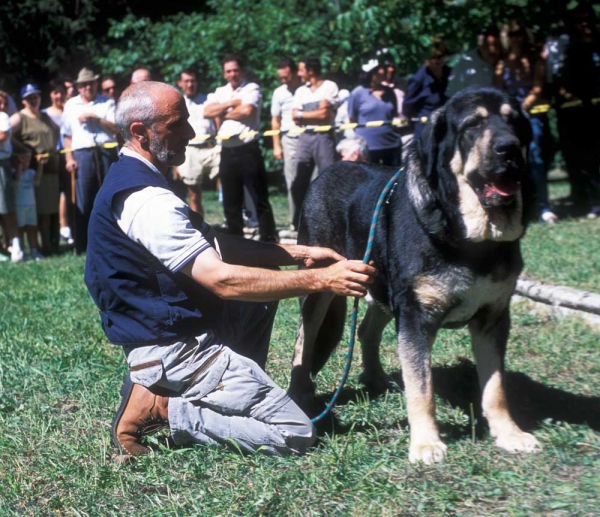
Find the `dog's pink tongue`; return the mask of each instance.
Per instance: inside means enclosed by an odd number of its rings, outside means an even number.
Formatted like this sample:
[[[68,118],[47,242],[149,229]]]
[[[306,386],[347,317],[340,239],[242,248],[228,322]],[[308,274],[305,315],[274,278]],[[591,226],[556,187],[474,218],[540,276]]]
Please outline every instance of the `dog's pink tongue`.
[[[505,197],[514,195],[520,191],[521,187],[520,183],[515,183],[500,187],[496,185],[492,184],[485,184],[484,191],[485,197],[489,197],[495,194]]]

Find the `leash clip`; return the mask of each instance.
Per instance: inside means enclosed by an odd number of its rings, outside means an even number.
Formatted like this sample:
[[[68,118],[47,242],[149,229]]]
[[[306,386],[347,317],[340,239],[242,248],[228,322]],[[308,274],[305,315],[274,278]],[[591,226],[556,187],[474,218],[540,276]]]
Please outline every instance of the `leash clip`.
[[[390,199],[393,194],[396,187],[398,183],[399,182],[395,182],[391,188],[386,200],[386,204],[388,204],[390,203]]]

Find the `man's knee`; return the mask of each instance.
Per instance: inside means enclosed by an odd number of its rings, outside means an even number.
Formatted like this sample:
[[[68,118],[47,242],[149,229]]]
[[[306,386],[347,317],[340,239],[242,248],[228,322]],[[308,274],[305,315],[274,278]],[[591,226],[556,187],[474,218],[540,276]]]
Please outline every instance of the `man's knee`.
[[[316,429],[307,417],[306,421],[290,427],[285,430],[289,433],[286,442],[292,450],[298,454],[305,454],[315,443],[317,439]]]

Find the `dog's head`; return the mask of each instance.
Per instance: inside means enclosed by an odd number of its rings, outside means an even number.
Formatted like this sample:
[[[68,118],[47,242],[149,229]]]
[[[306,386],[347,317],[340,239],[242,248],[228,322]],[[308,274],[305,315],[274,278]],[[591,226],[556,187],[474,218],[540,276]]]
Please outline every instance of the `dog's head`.
[[[413,202],[436,219],[436,226],[443,226],[443,232],[460,232],[465,239],[476,242],[485,240],[508,241],[518,239],[524,232],[531,197],[527,169],[527,150],[531,136],[530,124],[516,105],[501,91],[490,88],[469,88],[458,93],[443,107],[433,113],[421,136],[413,145],[409,160],[410,191]]]

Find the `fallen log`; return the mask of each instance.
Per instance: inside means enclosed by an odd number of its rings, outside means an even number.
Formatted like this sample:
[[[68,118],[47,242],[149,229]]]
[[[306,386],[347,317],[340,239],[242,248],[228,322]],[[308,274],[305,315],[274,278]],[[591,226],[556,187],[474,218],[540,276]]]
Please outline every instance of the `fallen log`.
[[[522,278],[517,281],[515,293],[538,302],[544,303],[548,305],[562,307],[579,311],[600,315],[600,295],[567,287],[544,284],[535,282]]]

